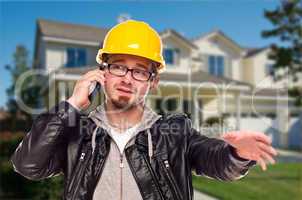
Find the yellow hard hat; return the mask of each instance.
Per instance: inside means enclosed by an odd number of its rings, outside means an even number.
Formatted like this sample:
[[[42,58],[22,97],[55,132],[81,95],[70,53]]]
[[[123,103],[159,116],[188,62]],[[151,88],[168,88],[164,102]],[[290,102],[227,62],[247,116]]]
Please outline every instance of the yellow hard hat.
[[[158,72],[163,72],[165,68],[165,62],[162,55],[162,44],[161,39],[158,33],[150,26],[146,23],[141,21],[132,20],[128,20],[111,28],[105,37],[102,48],[98,52],[96,59],[97,63],[101,64],[104,52],[106,54],[127,54],[139,56],[146,58],[159,63]]]

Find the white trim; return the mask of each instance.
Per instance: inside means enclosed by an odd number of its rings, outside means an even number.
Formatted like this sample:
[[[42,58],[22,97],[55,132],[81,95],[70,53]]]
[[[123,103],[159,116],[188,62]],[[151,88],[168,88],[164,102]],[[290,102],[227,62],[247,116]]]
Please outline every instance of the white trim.
[[[279,96],[281,97],[277,96],[278,97],[274,96],[255,96],[249,95],[245,95],[240,98],[248,99],[246,98],[251,98],[259,100],[261,99],[262,100],[286,100],[284,101],[289,100],[293,101],[295,99],[291,97],[283,97]]]
[[[257,96],[253,97],[250,95],[241,95],[241,99],[249,99],[253,98],[259,100],[277,100],[276,97],[270,96]],[[217,98],[219,96],[217,95],[198,95],[199,97],[211,99],[213,98]],[[291,97],[278,97],[278,100],[287,101],[294,101],[295,99]],[[232,99],[235,97],[231,96],[225,96],[226,99]]]
[[[221,42],[228,43],[230,43],[225,45],[233,46],[230,48],[237,49],[234,51],[239,51],[236,53],[240,54],[244,52],[244,48],[243,48],[238,44],[234,41],[233,40],[233,39],[226,35],[224,32],[220,31],[214,31],[210,33],[209,33],[206,35],[200,37],[194,40],[195,41],[204,40],[209,41],[209,39],[215,36],[217,36],[221,38],[223,38],[223,40],[226,40]],[[225,42],[226,41],[228,42]]]
[[[263,54],[266,53],[270,53],[266,51],[268,51],[272,50],[268,47],[265,47],[267,48],[263,49],[255,54],[247,57],[248,58],[242,58],[245,59],[251,59],[249,58],[254,59],[254,57],[258,56],[263,53]],[[248,52],[247,51],[246,49],[243,53],[244,53],[243,56],[246,56]]]
[[[187,86],[196,87],[200,87],[201,84],[204,84],[208,82],[194,83],[196,82],[192,83],[191,83],[187,81],[161,81],[160,80],[159,85],[169,84],[170,85],[176,85]],[[244,86],[234,85],[227,88],[229,89],[236,90],[240,90],[249,91],[250,89],[248,86]],[[207,83],[217,86],[217,88],[221,89],[221,87],[225,84],[218,84],[209,82]],[[214,87],[203,85],[204,86],[200,88],[212,88]],[[225,85],[227,85],[226,83]]]
[[[57,80],[75,80],[75,81],[80,79],[81,75],[77,75],[67,74],[69,75],[63,74],[54,74],[53,77],[54,78]]]
[[[251,98],[259,100],[277,100],[276,97],[270,96],[257,96],[253,97],[250,95],[243,95],[242,94],[241,99],[251,99]],[[294,98],[290,97],[278,97],[278,100],[287,101],[294,101]],[[209,98],[209,99],[213,98],[217,98],[218,95],[197,95],[200,96],[203,98]],[[224,98],[229,99],[233,99],[233,96],[227,96]]]
[[[197,83],[184,82],[184,81],[179,82],[173,81],[160,81],[159,83],[160,87],[162,85],[168,84],[166,85],[178,85],[185,86],[198,87],[201,85]],[[57,80],[73,80],[75,81],[80,79],[81,75],[67,74],[53,74],[53,76],[51,76]],[[236,86],[231,86],[227,89],[243,91],[242,90],[248,91],[251,89],[247,86],[240,86],[234,85]],[[254,99],[271,100],[276,100],[276,97],[268,96],[255,96]],[[289,100],[293,101],[294,99],[295,98],[287,97],[278,97],[278,100],[285,100],[283,101]],[[251,97],[251,95],[242,95],[241,98],[246,99],[250,99]],[[204,97],[214,97],[217,95],[201,95]],[[204,85],[202,88],[206,88],[209,89],[214,88],[209,86]],[[221,84],[217,84],[217,86],[219,89],[223,86]],[[228,98],[233,98],[231,97],[225,97]]]
[[[70,44],[74,44],[90,46],[99,47],[100,43],[96,42],[86,41],[77,40],[69,39],[57,38],[55,37],[43,36],[42,39],[43,40],[47,42],[55,42],[62,43],[66,44],[66,43]]]
[[[241,109],[242,111],[241,104],[241,97],[242,95],[240,91],[239,93],[235,95],[236,105],[235,107],[236,111],[236,129],[239,130],[240,130],[241,126]]]
[[[200,84],[198,83],[193,83],[181,81],[178,82],[174,81],[160,81],[159,83],[160,87],[162,85],[172,85],[183,86],[200,87]],[[54,74],[53,77],[58,80],[79,80],[81,76],[82,75],[64,74]],[[232,85],[234,86],[230,86],[226,89],[237,90],[241,91],[243,90],[248,91],[250,90],[248,86],[242,86]],[[205,88],[209,89],[213,88],[213,87],[205,85],[204,85],[200,88]],[[222,84],[216,84],[214,85],[218,87],[216,88],[222,89],[220,88],[224,85]],[[201,84],[203,84],[202,82]],[[213,84],[212,82],[211,84]]]
[[[191,45],[190,45],[186,42],[177,37],[174,33],[169,30],[167,32],[161,35],[161,39],[165,39],[166,38],[171,37],[175,39],[178,44],[179,42],[181,46],[186,46],[191,52],[194,49],[198,49],[198,48],[193,42],[191,47]],[[197,48],[192,47],[195,45]]]

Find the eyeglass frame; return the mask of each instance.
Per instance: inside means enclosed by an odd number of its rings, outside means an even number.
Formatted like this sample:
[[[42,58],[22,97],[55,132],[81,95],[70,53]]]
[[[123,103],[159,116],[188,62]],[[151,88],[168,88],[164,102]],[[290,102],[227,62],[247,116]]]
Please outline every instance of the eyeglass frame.
[[[147,81],[145,82],[147,82],[152,78],[153,78],[157,75],[155,74],[157,73],[143,70],[140,71],[144,71],[149,73],[149,76],[147,80],[139,80],[134,77],[133,72],[135,70],[140,70],[138,69],[129,69],[128,66],[120,64],[113,63],[109,63],[103,62],[99,65],[99,69],[102,70],[104,70],[106,68],[108,69],[109,73],[115,76],[122,77],[126,76],[129,71],[131,72],[131,77],[135,80],[143,82]],[[127,71],[126,72],[124,75],[117,75],[113,73],[110,70],[110,66],[112,65],[118,65],[126,68]]]

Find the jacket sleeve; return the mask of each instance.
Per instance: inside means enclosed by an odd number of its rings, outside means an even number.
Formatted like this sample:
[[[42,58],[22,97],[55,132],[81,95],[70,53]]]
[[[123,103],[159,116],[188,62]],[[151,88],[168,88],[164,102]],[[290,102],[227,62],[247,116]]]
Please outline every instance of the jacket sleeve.
[[[256,164],[256,162],[251,160],[247,160],[239,157],[235,152],[235,148],[230,145],[223,140],[214,138],[210,138],[200,133],[196,129],[192,128],[191,121],[187,120],[186,125],[187,130],[189,134],[188,141],[188,153],[189,161],[193,170],[195,170],[196,174],[219,180],[226,181],[231,181],[239,179],[246,175],[248,173],[248,169]]]
[[[63,101],[48,112],[43,113],[37,116],[37,117],[34,121],[30,131],[26,135],[15,151],[11,158],[12,163],[15,171],[27,178],[33,180],[38,180],[57,175],[62,172],[65,165],[64,161],[66,161],[67,137],[67,131],[70,127],[75,126],[79,112],[67,102]]]

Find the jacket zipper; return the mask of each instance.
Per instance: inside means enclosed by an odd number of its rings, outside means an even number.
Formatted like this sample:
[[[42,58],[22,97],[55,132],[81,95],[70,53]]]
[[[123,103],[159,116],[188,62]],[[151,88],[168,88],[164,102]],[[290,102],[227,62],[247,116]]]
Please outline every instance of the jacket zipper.
[[[165,173],[166,173],[168,180],[170,183],[172,187],[172,189],[174,192],[175,197],[179,200],[183,199],[182,198],[177,187],[173,177],[172,177],[170,169],[170,165],[168,161],[169,160],[164,160],[163,164],[164,164]]]
[[[149,161],[144,154],[143,157],[145,161],[152,176],[152,180],[153,179],[155,183],[161,198],[163,200],[165,199],[161,191],[159,184],[157,180],[157,178],[155,178],[155,176],[153,172],[153,170],[150,163],[149,162]]]
[[[124,199],[123,198],[123,181],[122,178],[123,180],[122,174],[123,176],[123,170],[124,166],[123,159],[123,154],[120,154],[120,200]]]
[[[152,167],[151,166],[149,162],[146,158],[145,155],[142,155],[145,162],[146,163],[149,170],[151,174],[152,178],[153,181],[154,179],[155,184],[160,196],[160,200],[164,200],[165,198],[163,196],[162,192],[161,192],[159,184],[153,173]],[[132,165],[131,161],[130,161],[128,156],[126,155],[128,154],[125,154],[127,161],[129,165],[130,169],[133,175],[134,174],[136,173],[135,172]],[[137,176],[134,176],[135,179],[138,185],[139,185],[139,183],[136,177]],[[143,198],[143,194],[141,190],[141,194]]]
[[[69,193],[74,186],[76,182],[75,178],[76,179],[75,173],[76,174],[78,174],[81,168],[81,162],[84,160],[85,154],[86,153],[82,152],[79,159],[79,164],[78,162],[77,167],[73,172],[74,176],[73,177],[71,185],[69,185],[68,192]]]
[[[76,175],[73,175],[77,177],[74,181],[71,188],[73,188],[75,185],[76,187],[73,194],[72,199],[75,199],[75,197],[77,193],[80,183],[80,182],[82,179],[82,177],[86,168],[87,164],[90,159],[90,155],[92,154],[88,154],[88,158],[86,155],[85,151],[84,153],[83,151],[80,156],[79,162],[81,162],[77,165],[79,165],[78,169],[75,174]],[[77,185],[74,184],[78,183],[77,184]],[[86,156],[87,158],[85,159]]]
[[[111,146],[109,146],[109,149],[106,154],[104,158],[105,159],[102,159],[99,166],[100,166],[96,173],[96,177],[95,181],[96,180],[94,184],[94,187],[93,188],[95,189],[97,184],[98,184],[99,181],[104,168],[106,162],[108,157],[108,154],[111,148]],[[94,192],[94,191],[95,190],[91,191]],[[97,156],[99,156],[98,154]]]

